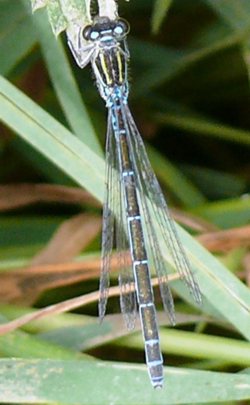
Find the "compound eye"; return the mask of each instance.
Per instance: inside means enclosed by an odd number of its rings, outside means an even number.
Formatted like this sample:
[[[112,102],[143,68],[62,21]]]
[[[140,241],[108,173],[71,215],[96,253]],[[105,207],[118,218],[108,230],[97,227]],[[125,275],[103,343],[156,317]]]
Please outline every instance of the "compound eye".
[[[90,39],[90,35],[92,30],[92,26],[90,25],[88,25],[83,29],[82,34],[82,35],[85,40],[89,40]]]
[[[99,31],[95,30],[91,25],[89,25],[85,27],[82,34],[84,39],[88,41],[91,40],[91,41],[95,41],[100,35]]]
[[[126,20],[122,19],[118,19],[120,20],[117,20],[117,23],[113,30],[114,33],[118,36],[126,35],[129,31],[129,25]]]

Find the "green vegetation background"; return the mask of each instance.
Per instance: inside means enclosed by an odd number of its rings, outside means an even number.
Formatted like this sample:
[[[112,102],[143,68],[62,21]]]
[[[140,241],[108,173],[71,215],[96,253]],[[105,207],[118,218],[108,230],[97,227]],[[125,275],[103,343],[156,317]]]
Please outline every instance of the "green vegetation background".
[[[194,236],[211,236],[211,232],[228,231],[229,245],[222,248],[214,232],[213,256],[185,232],[180,230],[181,237],[198,277],[204,298],[203,307],[197,309],[180,282],[172,282],[176,292],[177,328],[173,330],[166,327],[168,320],[161,310],[159,297],[156,292],[163,352],[167,366],[164,390],[154,392],[148,380],[140,332],[128,333],[121,322],[118,299],[110,298],[107,320],[100,327],[96,315],[96,301],[73,312],[38,320],[10,333],[0,335],[0,403],[128,404],[245,403],[250,399],[250,377],[247,369],[250,363],[250,321],[249,264],[250,175],[249,154],[250,140],[249,88],[250,66],[250,4],[248,0],[187,0],[119,1],[119,12],[131,25],[129,40],[131,54],[130,77],[130,105],[147,146],[152,164],[159,178],[171,208],[178,208],[183,222]],[[39,308],[98,290],[98,276],[89,271],[85,280],[54,265],[69,261],[95,263],[99,256],[101,207],[104,179],[103,147],[105,138],[106,110],[93,83],[90,70],[77,68],[67,48],[64,33],[56,40],[48,21],[48,12],[52,23],[61,27],[66,23],[62,16],[53,21],[52,3],[32,15],[29,0],[0,0],[0,102],[1,134],[0,140],[1,180],[0,210],[0,314],[2,324]],[[42,266],[36,276],[27,277],[29,264]],[[54,279],[48,283],[48,274],[42,271],[50,264]],[[77,191],[79,186],[88,191],[96,201]],[[112,276],[112,284],[116,285],[116,275]],[[59,184],[63,205],[58,196]],[[55,231],[60,235],[55,244]],[[41,260],[42,249],[46,256]]]

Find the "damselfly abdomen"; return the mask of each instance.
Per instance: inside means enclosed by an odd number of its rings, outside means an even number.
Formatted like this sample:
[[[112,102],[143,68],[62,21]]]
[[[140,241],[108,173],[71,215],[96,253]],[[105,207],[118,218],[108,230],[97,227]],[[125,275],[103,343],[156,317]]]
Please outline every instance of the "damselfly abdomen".
[[[164,307],[169,315],[171,323],[175,324],[174,304],[168,281],[167,270],[159,244],[160,239],[164,241],[166,248],[172,257],[175,265],[181,277],[186,283],[196,302],[201,303],[201,295],[199,287],[195,280],[185,253],[176,231],[174,223],[171,218],[159,184],[149,162],[143,142],[127,104],[128,93],[127,65],[129,58],[129,53],[126,42],[126,37],[129,30],[128,23],[122,19],[111,20],[106,17],[97,17],[92,24],[84,28],[80,34],[88,44],[77,51],[69,44],[79,66],[83,68],[87,63],[91,63],[100,95],[105,100],[108,111],[108,121],[106,141],[106,182],[103,215],[102,250],[102,264],[100,280],[100,290],[99,313],[101,320],[104,317],[107,303],[112,250],[115,245],[120,258],[120,272],[119,281],[121,292],[121,309],[128,327],[132,328],[136,315],[136,310],[138,305],[145,347],[146,361],[151,381],[154,387],[161,387],[163,383],[163,363],[159,340],[159,336],[153,292],[151,284],[150,267],[155,268],[158,277],[161,295]],[[128,260],[126,253],[127,247],[130,252],[130,260]]]

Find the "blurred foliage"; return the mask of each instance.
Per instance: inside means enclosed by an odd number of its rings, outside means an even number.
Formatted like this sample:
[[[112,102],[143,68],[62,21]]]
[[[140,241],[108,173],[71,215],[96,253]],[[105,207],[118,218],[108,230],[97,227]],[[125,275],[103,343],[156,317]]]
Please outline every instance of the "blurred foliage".
[[[250,294],[247,288],[250,283],[250,193],[250,106],[249,89],[250,67],[250,0],[129,0],[119,0],[119,14],[130,22],[129,48],[131,53],[130,75],[130,105],[149,151],[150,158],[171,206],[182,212],[177,217],[222,262],[227,264],[228,270],[185,235],[181,235],[197,269],[204,296],[203,317],[197,317],[197,311],[177,281],[174,286],[185,302],[177,299],[177,310],[187,314],[170,340],[166,326],[161,332],[166,362],[166,385],[161,393],[153,392],[144,367],[132,364],[144,362],[142,344],[137,335],[130,337],[117,319],[111,317],[101,328],[96,321],[96,304],[91,304],[73,314],[66,314],[25,326],[22,331],[15,331],[0,338],[0,403],[118,403],[139,404],[216,403],[223,402],[231,404],[250,399],[250,379],[245,367],[249,367],[250,337]],[[100,229],[98,223],[89,228],[91,218],[102,216],[98,200],[102,201],[104,174],[103,147],[105,137],[106,111],[91,77],[90,69],[79,70],[66,46],[65,32],[55,40],[44,8],[31,15],[30,0],[0,0],[0,115],[1,120],[0,153],[1,167],[0,270],[1,322],[14,319],[39,307],[59,302],[98,288],[98,278],[90,272],[84,278],[74,266],[83,259],[98,269]],[[67,27],[67,21],[58,15],[56,19],[58,33]],[[108,310],[113,313],[119,312],[118,300],[111,298]],[[87,395],[93,380],[97,391]],[[96,200],[78,189],[79,185],[86,189]],[[111,360],[109,364],[93,361],[98,359]],[[44,370],[48,373],[40,386],[37,381],[45,375]],[[78,368],[83,377],[72,376]],[[87,215],[80,222],[78,215],[83,212]],[[28,380],[34,369],[34,384]],[[66,269],[65,264],[72,263],[72,270]],[[51,381],[47,376],[57,370]],[[12,357],[22,358],[18,364]],[[83,350],[92,356],[86,359]],[[188,313],[196,317],[189,320]],[[215,243],[213,247],[205,239]],[[156,293],[156,304],[160,301]],[[69,246],[64,247],[66,238]]]

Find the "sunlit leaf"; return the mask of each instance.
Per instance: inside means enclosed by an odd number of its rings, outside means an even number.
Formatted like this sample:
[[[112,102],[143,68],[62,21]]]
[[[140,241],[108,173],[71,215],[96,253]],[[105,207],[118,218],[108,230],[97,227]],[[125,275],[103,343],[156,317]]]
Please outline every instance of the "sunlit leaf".
[[[68,28],[69,24],[73,22],[75,18],[80,19],[84,22],[83,23],[90,20],[90,0],[67,0],[66,2],[62,2],[59,0],[31,0],[31,4],[33,12],[39,8],[46,7],[50,24],[53,31],[56,36],[60,34],[63,31]],[[28,5],[28,0],[22,0],[25,1]]]
[[[1,109],[0,116],[3,122],[19,134],[23,139],[41,152],[51,161],[59,167],[99,199],[102,198],[104,167],[103,161],[82,142],[81,142],[55,119],[43,110],[36,104],[2,77],[0,80],[0,99]],[[92,177],[96,172],[96,178],[94,182]]]
[[[228,401],[226,400],[241,400],[248,399],[250,394],[250,376],[246,374],[230,374],[169,368],[165,370],[166,386],[161,390],[153,390],[148,383],[148,375],[144,366],[122,363],[114,363],[78,361],[29,360],[0,360],[0,402],[41,403],[82,404],[122,404],[126,405],[133,404],[143,405],[156,404],[171,404]],[[194,380],[197,388],[193,389]]]

